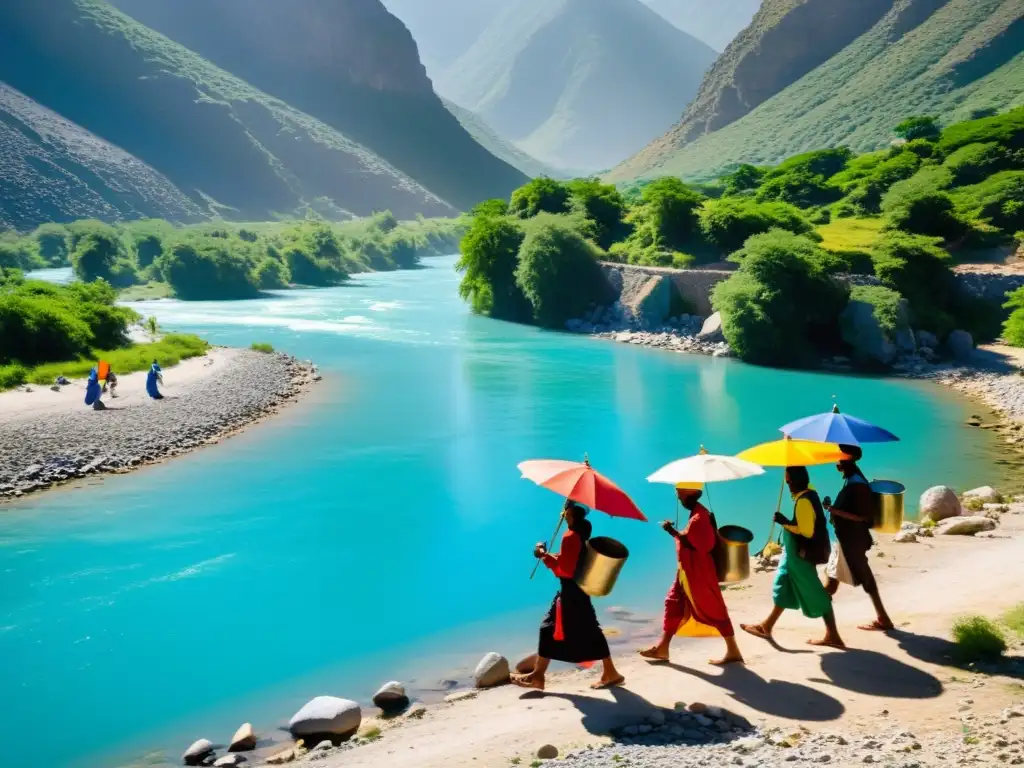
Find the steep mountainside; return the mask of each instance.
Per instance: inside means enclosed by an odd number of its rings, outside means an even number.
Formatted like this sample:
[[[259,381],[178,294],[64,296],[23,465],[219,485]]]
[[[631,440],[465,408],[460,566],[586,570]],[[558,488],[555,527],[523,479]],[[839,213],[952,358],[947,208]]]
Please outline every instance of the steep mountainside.
[[[407,26],[417,43],[421,59],[432,77],[438,74],[468,50],[503,8],[513,0],[382,0],[385,6]]]
[[[712,3],[702,0],[643,0],[646,4],[675,26],[705,42],[720,52],[750,23],[761,4],[760,0],[716,0]]]
[[[501,135],[541,161],[560,167],[596,170],[612,166],[666,129],[696,92],[701,78],[717,54],[708,45],[673,27],[638,0],[525,0],[507,6],[472,47],[435,82],[439,93],[479,115]]]
[[[516,168],[529,177],[548,176],[553,178],[568,177],[572,174],[561,172],[531,156],[500,136],[479,116],[446,99],[442,99],[445,106],[459,121],[475,140],[492,154]]]
[[[452,213],[451,207],[368,150],[323,123],[265,94],[119,13],[102,0],[48,0],[43,3],[5,3],[0,6],[0,81],[140,160],[163,175],[197,205],[235,218],[264,219],[310,206],[337,218],[391,207],[398,216]]]
[[[163,218],[180,221],[198,220],[204,214],[195,203],[183,194],[166,178],[134,157],[47,110],[13,89],[0,83],[0,228],[31,229],[41,223],[79,218],[101,218],[109,220],[132,218]]]
[[[481,148],[446,109],[433,91],[409,31],[376,0],[114,0],[123,11],[268,94],[324,122],[370,150],[457,208],[467,208],[485,198],[505,196],[525,180],[523,175]]]
[[[739,87],[718,89],[719,119],[713,109],[699,112],[721,71],[717,65],[682,124],[613,171],[610,178],[619,180],[672,173],[699,179],[713,175],[739,162],[774,163],[787,156],[819,147],[845,144],[860,152],[886,145],[892,139],[891,128],[903,118],[915,114],[935,114],[948,121],[969,118],[973,111],[999,109],[1020,103],[1024,95],[1024,0],[860,0],[857,9],[872,8],[880,17],[870,28],[802,78],[775,95],[765,92],[761,104],[737,121],[724,119],[731,114],[724,108],[746,91]],[[796,47],[792,38],[763,37],[759,59],[781,59]],[[723,58],[745,46],[748,30],[731,46]],[[807,0],[802,6],[809,11],[817,0]],[[707,131],[716,131],[689,144]]]

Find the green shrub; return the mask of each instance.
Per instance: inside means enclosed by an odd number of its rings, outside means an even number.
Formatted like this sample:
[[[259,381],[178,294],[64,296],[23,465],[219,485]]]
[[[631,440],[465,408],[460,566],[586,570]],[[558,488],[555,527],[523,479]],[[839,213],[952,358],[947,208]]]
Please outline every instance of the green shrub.
[[[894,128],[894,133],[899,137],[909,142],[922,139],[929,140],[937,139],[941,133],[936,118],[931,116],[915,116],[906,119]]]
[[[1005,234],[1013,233],[1024,227],[1024,171],[1002,171],[991,176],[977,184],[960,188],[952,192],[951,196],[961,217],[986,222],[999,229]]]
[[[28,371],[23,365],[16,363],[5,365],[0,365],[0,391],[13,388],[25,383],[28,375]]]
[[[874,274],[874,263],[870,254],[859,250],[822,250],[818,260],[823,270],[830,274],[860,274],[867,275]]]
[[[136,269],[124,249],[123,243],[117,230],[107,225],[100,225],[78,231],[73,240],[75,244],[70,256],[75,275],[81,280],[88,282],[99,279],[105,280],[116,287],[126,287],[137,283]]]
[[[39,226],[33,231],[32,236],[37,243],[39,255],[49,266],[54,267],[70,266],[68,242],[69,237],[68,230],[62,225],[54,223],[47,223]]]
[[[758,167],[748,164],[742,164],[730,173],[722,177],[725,186],[724,194],[728,196],[738,195],[756,190],[760,185],[768,169]]]
[[[1003,614],[1002,621],[1013,633],[1024,638],[1024,604],[1019,604]]]
[[[963,663],[998,660],[1008,648],[1004,634],[992,621],[980,616],[972,616],[959,619],[953,624],[953,636],[956,647],[955,651],[957,660]]]
[[[318,259],[311,254],[297,246],[291,246],[285,250],[284,257],[292,282],[300,285],[321,287],[335,285],[343,281],[348,276],[333,264],[327,261]]]
[[[951,125],[944,130],[938,143],[939,149],[947,155],[960,148],[970,144],[994,142],[1010,149],[1024,148],[1024,107],[1018,107],[1006,113]]]
[[[906,325],[906,319],[902,304],[903,298],[897,291],[881,286],[853,286],[850,291],[850,300],[866,303],[873,307],[873,315],[891,340],[901,327]]]
[[[1008,300],[1004,308],[1010,310],[1010,314],[1003,327],[1003,338],[1010,344],[1017,347],[1024,347],[1024,288],[1020,288],[1008,295]]]
[[[269,354],[274,352],[274,348],[271,344],[263,342],[253,342],[251,345],[251,350],[259,352]]]
[[[952,176],[947,168],[924,167],[912,177],[893,185],[881,200],[881,211],[887,216],[888,227],[911,233],[952,239],[964,233],[966,226],[956,213],[952,198],[945,191],[952,182]]]
[[[699,213],[700,225],[706,239],[728,253],[738,250],[752,236],[765,233],[772,229],[782,229],[798,234],[812,235],[814,227],[796,207],[782,202],[761,202],[740,198],[724,198],[706,202]]]
[[[463,275],[459,288],[460,297],[469,302],[474,313],[511,321],[527,321],[531,314],[529,303],[516,281],[515,275],[520,247],[524,238],[523,230],[516,221],[506,216],[482,213],[473,217],[472,222],[460,245],[461,257],[456,267]]]
[[[944,163],[945,167],[951,172],[954,186],[963,186],[975,184],[980,182],[997,171],[1005,169],[1010,163],[1009,155],[1003,146],[995,142],[968,144],[958,149],[947,157]]]
[[[262,290],[281,289],[288,287],[290,275],[284,263],[277,258],[268,256],[257,265],[254,275],[254,279],[257,287]]]
[[[537,219],[536,225],[529,229],[520,247],[515,275],[516,283],[531,305],[533,320],[540,325],[553,328],[563,327],[566,320],[580,316],[593,304],[602,304],[609,300],[610,289],[598,262],[603,253],[568,222],[559,217],[548,215]]]
[[[259,293],[253,276],[255,261],[251,254],[235,250],[228,239],[215,236],[193,236],[173,244],[162,253],[155,265],[165,282],[171,286],[178,297],[187,300],[206,300],[251,298]]]
[[[818,261],[818,247],[812,240],[784,231],[774,231],[750,238],[742,251],[732,257],[741,264],[737,273],[715,287],[711,298],[714,308],[722,313],[724,334],[735,352],[745,361],[767,365],[800,366],[813,365],[821,352],[838,346],[838,317],[847,302],[847,292],[827,275]]]
[[[875,273],[884,284],[907,298],[915,318],[915,325],[942,334],[954,329],[956,322],[948,310],[953,305],[956,288],[949,255],[939,247],[935,239],[898,232],[887,232],[875,244],[872,254],[875,266]]]
[[[571,195],[572,205],[578,208],[594,225],[595,240],[601,248],[607,249],[615,242],[625,237],[628,233],[628,227],[625,222],[626,204],[618,189],[613,185],[603,184],[596,178],[570,180],[566,185]]]
[[[510,198],[509,213],[519,218],[531,218],[542,212],[556,214],[567,213],[570,208],[570,192],[567,186],[547,177],[542,176],[534,179],[525,185],[515,190]]]
[[[653,182],[643,188],[639,202],[633,209],[628,218],[633,227],[633,231],[624,243],[614,249],[617,255],[624,255],[630,263],[660,266],[685,265],[694,260],[683,252],[696,244],[700,236],[698,211],[705,198],[675,177],[664,177]]]

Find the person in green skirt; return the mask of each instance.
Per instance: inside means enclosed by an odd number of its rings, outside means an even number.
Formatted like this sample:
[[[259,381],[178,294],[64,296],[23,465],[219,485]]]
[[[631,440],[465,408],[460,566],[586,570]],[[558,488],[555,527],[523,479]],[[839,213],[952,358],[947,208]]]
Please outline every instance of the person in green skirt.
[[[785,479],[794,500],[794,516],[792,521],[777,511],[774,521],[783,527],[783,555],[774,581],[773,594],[774,605],[767,619],[756,625],[741,624],[741,628],[750,634],[771,641],[773,628],[785,610],[800,610],[807,618],[823,618],[827,633],[819,640],[808,640],[811,645],[844,648],[844,644],[839,634],[832,607],[832,600],[818,576],[817,566],[827,563],[831,549],[823,507],[817,492],[812,488],[806,467],[786,467]]]

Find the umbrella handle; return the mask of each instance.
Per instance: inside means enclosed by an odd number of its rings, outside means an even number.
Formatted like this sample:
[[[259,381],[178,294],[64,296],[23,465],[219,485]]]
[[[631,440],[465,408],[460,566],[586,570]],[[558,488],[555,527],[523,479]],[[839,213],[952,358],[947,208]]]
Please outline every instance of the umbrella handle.
[[[549,552],[554,546],[557,535],[565,519],[564,514],[560,515],[558,523],[552,535],[551,542],[548,548]],[[531,581],[533,579],[539,567],[542,558],[537,558],[537,560],[530,576]]]
[[[755,556],[760,557],[768,546],[773,541],[776,524],[773,516],[773,519],[768,538],[765,544],[760,551],[755,554]],[[776,513],[781,512],[781,503],[785,486],[785,476],[783,476],[783,480],[780,489],[777,504]]]

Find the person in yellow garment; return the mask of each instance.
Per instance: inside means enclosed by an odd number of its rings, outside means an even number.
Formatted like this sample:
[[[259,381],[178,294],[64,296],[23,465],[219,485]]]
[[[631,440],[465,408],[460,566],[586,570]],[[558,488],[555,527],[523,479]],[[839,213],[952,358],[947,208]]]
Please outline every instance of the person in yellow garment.
[[[726,645],[726,656],[708,661],[713,665],[722,666],[733,663],[743,663],[743,658],[736,641],[733,627],[722,595],[712,554],[717,541],[717,528],[713,515],[699,501],[703,492],[700,483],[679,483],[676,487],[677,496],[683,507],[689,511],[689,518],[683,530],[678,532],[669,521],[662,522],[662,528],[675,539],[677,556],[677,572],[665,601],[662,638],[658,644],[639,652],[642,657],[653,662],[669,661],[669,647],[674,636],[695,637],[722,636]]]
[[[819,640],[808,640],[811,645],[845,648],[836,624],[831,599],[817,573],[816,566],[825,564],[828,560],[831,547],[823,508],[818,493],[811,487],[807,468],[801,467],[786,467],[786,481],[794,500],[794,519],[790,520],[780,513],[776,513],[775,522],[783,527],[784,552],[775,578],[773,593],[774,606],[767,619],[756,625],[741,624],[743,630],[754,636],[770,640],[774,626],[785,610],[800,610],[807,618],[823,618],[827,633]]]

